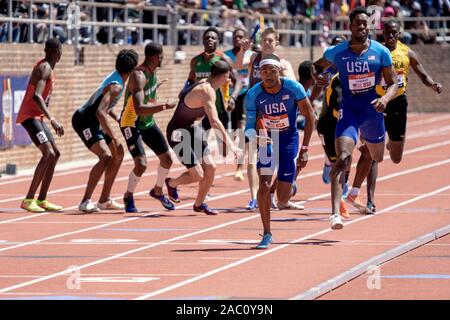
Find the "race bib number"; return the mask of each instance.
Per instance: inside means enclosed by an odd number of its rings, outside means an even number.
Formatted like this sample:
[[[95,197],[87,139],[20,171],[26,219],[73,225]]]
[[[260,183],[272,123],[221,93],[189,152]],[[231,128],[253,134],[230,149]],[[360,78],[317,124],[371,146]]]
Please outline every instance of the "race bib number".
[[[275,130],[281,130],[285,129],[289,127],[289,121],[288,114],[284,114],[278,116],[262,115],[262,118],[264,125],[265,128]]]
[[[88,140],[92,138],[92,134],[90,129],[88,128],[84,130],[82,131],[84,132],[82,132],[86,140]]]
[[[130,127],[128,127],[124,129],[124,133],[125,137],[126,140],[130,139],[132,136],[132,132]]]
[[[176,142],[181,142],[182,138],[182,133],[180,131],[176,130],[172,132],[171,137],[171,141]]]
[[[36,136],[38,140],[41,144],[46,142],[49,141],[47,136],[44,131],[41,131],[37,133]]]
[[[396,71],[398,86],[400,88],[404,87],[404,81],[403,72],[401,71]],[[385,81],[384,77],[381,77],[381,81],[380,85],[385,89],[387,88],[387,85]]]
[[[375,75],[374,71],[366,74],[349,75],[348,77],[349,81],[349,88],[353,93],[357,93],[364,92],[370,89],[375,86],[376,82]]]

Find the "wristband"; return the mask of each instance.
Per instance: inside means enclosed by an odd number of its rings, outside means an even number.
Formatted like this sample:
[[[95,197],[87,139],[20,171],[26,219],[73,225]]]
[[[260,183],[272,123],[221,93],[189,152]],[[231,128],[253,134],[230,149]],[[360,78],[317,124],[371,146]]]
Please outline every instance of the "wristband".
[[[56,117],[52,117],[48,120],[50,120],[50,122],[57,120],[54,118]]]
[[[308,146],[302,145],[301,148],[301,150],[306,150],[307,151],[308,150]]]
[[[166,110],[166,106],[168,105],[164,104],[162,106],[162,110]]]

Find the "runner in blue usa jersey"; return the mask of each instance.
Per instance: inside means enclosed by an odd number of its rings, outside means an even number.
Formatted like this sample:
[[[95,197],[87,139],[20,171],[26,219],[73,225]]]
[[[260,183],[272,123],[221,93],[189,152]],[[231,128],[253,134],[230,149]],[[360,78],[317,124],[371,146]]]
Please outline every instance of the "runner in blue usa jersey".
[[[365,142],[370,152],[372,159],[380,163],[383,159],[385,140],[385,131],[383,113],[388,102],[395,97],[397,89],[396,76],[389,50],[376,41],[368,39],[369,29],[369,16],[365,8],[357,7],[350,14],[351,40],[329,48],[325,52],[323,57],[314,63],[312,68],[313,76],[319,85],[326,85],[328,79],[319,73],[335,63],[339,72],[342,88],[342,99],[339,117],[336,128],[336,151],[337,157],[336,162],[331,172],[331,184],[332,206],[331,229],[342,229],[343,226],[339,212],[340,201],[342,194],[342,188],[339,182],[347,165],[357,141],[359,132],[361,137]],[[380,97],[376,92],[376,84],[383,75],[388,87],[386,94]]]
[[[246,123],[246,135],[251,140],[257,137],[259,141],[257,166],[259,179],[259,187],[257,198],[264,231],[263,238],[256,248],[265,250],[272,241],[272,237],[270,229],[270,187],[275,167],[278,166],[278,177],[277,194],[278,202],[285,207],[290,207],[289,200],[291,193],[291,187],[296,175],[296,158],[300,157],[300,169],[305,167],[308,159],[307,152],[315,120],[311,104],[302,85],[296,81],[281,77],[281,61],[276,55],[268,55],[260,63],[260,72],[262,81],[249,90],[245,99],[245,108],[247,112]],[[306,119],[305,131],[302,146],[299,154],[299,139],[296,121],[299,110]],[[259,135],[256,134],[255,128],[259,131]]]

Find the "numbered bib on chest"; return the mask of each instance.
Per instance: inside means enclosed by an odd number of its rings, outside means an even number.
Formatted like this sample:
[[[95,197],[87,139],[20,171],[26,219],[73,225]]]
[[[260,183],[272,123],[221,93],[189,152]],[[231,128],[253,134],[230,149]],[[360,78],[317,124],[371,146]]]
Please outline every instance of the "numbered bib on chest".
[[[284,114],[282,115],[275,116],[267,115],[262,115],[262,118],[264,125],[265,128],[275,130],[282,130],[288,128],[289,128],[289,121],[288,114]]]
[[[349,89],[354,93],[359,93],[364,92],[370,89],[375,86],[376,82],[375,75],[374,71],[366,74],[349,75],[348,77],[349,83]]]

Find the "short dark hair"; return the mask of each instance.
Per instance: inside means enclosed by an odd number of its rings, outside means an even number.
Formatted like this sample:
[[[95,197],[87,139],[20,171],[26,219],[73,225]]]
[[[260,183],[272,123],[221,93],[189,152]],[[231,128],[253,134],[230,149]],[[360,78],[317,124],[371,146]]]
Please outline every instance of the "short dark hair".
[[[55,50],[60,49],[62,45],[59,39],[57,38],[49,38],[45,43],[45,50]]]
[[[396,26],[398,27],[400,26],[398,22],[395,20],[392,19],[387,21],[384,24],[384,28],[388,27],[386,26],[392,27]]]
[[[163,52],[163,48],[161,44],[153,42],[149,42],[151,43],[146,44],[145,49],[145,57],[151,57],[149,56],[159,55]]]
[[[210,27],[206,29],[203,34],[202,38],[206,37],[205,36],[208,32],[212,32],[216,33],[219,39],[220,39],[220,33],[218,29],[214,27]]]
[[[298,68],[298,72],[300,80],[308,80],[312,78],[311,71],[311,67],[313,64],[313,62],[309,60],[305,60],[300,64]]]
[[[131,73],[138,63],[139,57],[136,51],[132,49],[122,49],[118,54],[116,58],[115,69],[120,73]]]
[[[351,23],[352,23],[355,17],[359,14],[366,14],[364,15],[370,16],[367,11],[366,8],[360,6],[356,6],[351,12],[349,16],[350,22]]]
[[[237,28],[234,30],[232,36],[233,34],[233,38],[237,32],[242,31],[246,37],[247,35],[248,37],[248,31],[245,29],[241,27]]]
[[[222,59],[221,59],[217,61],[211,66],[211,75],[212,77],[223,74],[231,70],[230,66],[228,62]]]

